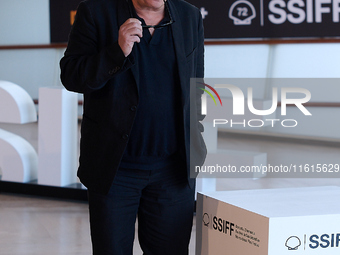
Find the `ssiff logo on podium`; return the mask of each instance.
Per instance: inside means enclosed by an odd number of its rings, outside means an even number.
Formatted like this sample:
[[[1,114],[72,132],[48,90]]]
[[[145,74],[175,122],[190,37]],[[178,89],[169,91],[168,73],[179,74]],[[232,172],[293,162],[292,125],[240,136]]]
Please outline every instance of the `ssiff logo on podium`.
[[[296,236],[291,236],[286,240],[285,245],[287,247],[288,251],[306,251],[307,253],[311,251],[318,251],[323,250],[321,251],[329,250],[340,252],[340,250],[334,249],[336,248],[340,249],[340,230],[339,233],[333,233],[313,234],[309,235],[305,234],[300,237]]]
[[[210,255],[241,254],[264,255],[268,255],[268,233],[269,223],[267,218],[257,214],[252,213],[237,207],[203,195],[198,193],[197,203],[203,205],[202,212],[199,208],[197,212],[197,240],[201,240],[203,242],[197,241],[196,255]]]

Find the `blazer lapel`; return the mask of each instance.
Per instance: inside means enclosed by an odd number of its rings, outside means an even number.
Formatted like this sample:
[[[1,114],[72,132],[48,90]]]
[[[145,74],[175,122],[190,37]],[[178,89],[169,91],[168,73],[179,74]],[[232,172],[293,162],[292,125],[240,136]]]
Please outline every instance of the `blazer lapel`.
[[[119,0],[118,3],[117,9],[118,25],[117,31],[119,31],[119,27],[128,19],[131,18],[131,13],[130,13],[128,0]],[[139,92],[139,72],[136,64],[134,64],[130,69],[132,73],[136,83],[137,89]],[[137,61],[137,56],[135,51],[135,47],[133,47],[133,49],[131,53],[132,57]]]
[[[186,58],[184,46],[183,29],[181,22],[181,20],[176,8],[175,4],[171,1],[167,0],[167,2],[169,5],[170,12],[174,21],[175,22],[171,25],[174,43],[176,56],[177,60],[179,75],[180,83],[182,92],[182,104],[184,104],[184,100],[185,100],[184,96],[187,92],[187,89],[185,85],[186,83]]]

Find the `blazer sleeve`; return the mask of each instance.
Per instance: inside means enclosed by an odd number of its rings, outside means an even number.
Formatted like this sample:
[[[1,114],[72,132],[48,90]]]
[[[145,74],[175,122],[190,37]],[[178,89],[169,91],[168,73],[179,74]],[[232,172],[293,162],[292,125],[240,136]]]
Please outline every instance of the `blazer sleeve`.
[[[202,88],[204,88],[204,59],[204,35],[203,20],[200,12],[199,12],[198,33],[198,40],[197,57],[197,61],[196,78],[202,78]],[[205,118],[205,117],[206,116],[201,114],[201,97],[204,92],[203,90],[197,88],[196,90],[197,116],[198,124],[198,128],[201,132],[205,131],[203,125],[199,122],[201,121]]]
[[[198,33],[198,53],[197,64],[196,77],[199,78],[204,78],[204,34],[203,21],[201,13],[199,11]]]
[[[61,74],[61,80],[66,89],[74,92],[83,93],[91,92],[102,88],[108,80],[122,72],[134,63],[132,57],[125,58],[125,57],[118,43],[118,41],[107,47],[100,47],[97,28],[90,9],[85,2],[81,2],[79,6],[78,6],[76,18],[69,35],[68,45],[63,57],[60,62]]]

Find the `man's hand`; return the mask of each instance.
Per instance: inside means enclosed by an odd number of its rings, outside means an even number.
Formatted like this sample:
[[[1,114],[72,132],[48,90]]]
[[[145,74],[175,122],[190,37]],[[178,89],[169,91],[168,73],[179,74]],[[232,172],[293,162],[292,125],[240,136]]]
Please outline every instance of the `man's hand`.
[[[122,50],[126,58],[131,52],[135,42],[139,43],[140,42],[140,38],[143,36],[141,23],[138,19],[132,18],[130,18],[120,27],[119,32],[118,43]]]

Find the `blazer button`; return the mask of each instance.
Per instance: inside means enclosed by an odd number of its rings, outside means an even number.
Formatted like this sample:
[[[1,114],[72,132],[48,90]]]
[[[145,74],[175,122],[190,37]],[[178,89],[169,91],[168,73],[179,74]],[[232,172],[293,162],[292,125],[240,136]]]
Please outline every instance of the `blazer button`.
[[[109,75],[112,75],[116,73],[121,69],[119,68],[121,67],[117,66],[115,68],[109,71]]]
[[[133,106],[129,109],[132,111],[136,111],[137,110],[137,106]]]
[[[123,140],[127,140],[129,137],[129,135],[128,134],[124,134],[122,137]]]

